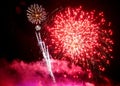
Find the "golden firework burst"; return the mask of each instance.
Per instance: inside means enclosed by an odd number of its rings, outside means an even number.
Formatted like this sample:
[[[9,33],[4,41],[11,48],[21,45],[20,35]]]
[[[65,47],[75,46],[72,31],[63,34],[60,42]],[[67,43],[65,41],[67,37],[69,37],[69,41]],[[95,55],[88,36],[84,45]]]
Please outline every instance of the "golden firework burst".
[[[46,12],[44,8],[40,5],[40,6],[37,4],[33,4],[32,6],[31,4],[29,8],[28,6],[27,13],[27,17],[30,22],[34,24],[42,24],[40,23],[46,19]]]

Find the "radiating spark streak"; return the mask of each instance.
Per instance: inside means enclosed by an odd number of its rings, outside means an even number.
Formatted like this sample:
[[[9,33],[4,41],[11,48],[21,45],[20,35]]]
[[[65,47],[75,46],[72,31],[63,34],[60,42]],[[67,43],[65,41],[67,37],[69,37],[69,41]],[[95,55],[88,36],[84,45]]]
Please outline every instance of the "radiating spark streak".
[[[40,7],[38,4],[35,4],[31,5],[29,8],[28,6],[27,15],[28,19],[31,23],[36,24],[40,24],[44,19],[45,21],[46,15],[46,13],[44,8],[40,5]]]
[[[81,6],[76,8],[70,7],[68,7],[64,9],[57,12],[56,13],[56,14],[51,17],[51,21],[49,18],[48,22],[49,21],[45,26],[45,28],[48,34],[49,35],[44,38],[45,44],[46,42],[48,46],[51,51],[50,52],[54,57],[56,59],[62,59],[70,61],[72,63],[76,63],[74,64],[79,65],[84,68],[83,69],[87,70],[87,69],[104,71],[106,66],[109,65],[109,60],[111,59],[112,45],[114,44],[112,39],[111,38],[113,31],[112,33],[111,26],[111,22],[108,22],[105,20],[103,12],[101,12],[97,13],[95,10],[91,11],[87,11],[83,10]],[[49,37],[50,39],[48,40],[47,38]]]
[[[49,53],[48,48],[48,46],[47,48],[45,44],[43,40],[42,42],[41,36],[39,31],[37,31],[35,32],[38,43],[42,52],[42,54],[45,60],[47,67],[48,70],[53,80],[53,82],[56,82],[55,79],[54,75],[52,71],[51,62]],[[38,28],[40,28],[39,26]]]

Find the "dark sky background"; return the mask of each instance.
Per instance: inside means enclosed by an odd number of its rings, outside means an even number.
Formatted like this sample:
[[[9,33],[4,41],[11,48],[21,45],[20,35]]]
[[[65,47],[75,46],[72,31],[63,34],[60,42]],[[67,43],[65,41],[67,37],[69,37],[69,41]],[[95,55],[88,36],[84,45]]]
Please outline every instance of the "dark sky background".
[[[115,59],[111,60],[111,64],[109,68],[107,68],[106,73],[106,75],[112,79],[117,82],[120,82],[120,21],[120,10],[119,2],[115,2],[115,0],[5,0],[0,4],[2,4],[1,9],[2,7],[1,14],[1,19],[2,23],[0,29],[1,29],[0,34],[0,58],[4,58],[9,61],[11,61],[15,59],[20,59],[25,61],[28,62],[34,61],[39,59],[40,55],[41,56],[38,51],[39,49],[37,45],[37,43],[34,32],[34,25],[27,21],[26,12],[27,7],[31,4],[36,3],[43,5],[43,6],[46,10],[49,13],[56,9],[56,8],[70,6],[77,6],[82,5],[84,9],[89,10],[95,9],[95,10],[99,11],[103,11],[105,15],[106,20],[110,21],[112,22],[113,38],[115,45],[114,43],[113,50],[113,54],[114,58]]]

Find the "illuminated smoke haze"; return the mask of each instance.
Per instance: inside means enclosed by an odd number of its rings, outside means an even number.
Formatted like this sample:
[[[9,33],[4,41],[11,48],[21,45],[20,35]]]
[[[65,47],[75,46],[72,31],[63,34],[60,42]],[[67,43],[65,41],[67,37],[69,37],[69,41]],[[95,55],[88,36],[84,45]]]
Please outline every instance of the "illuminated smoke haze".
[[[53,72],[55,75],[57,84],[53,83],[52,79],[49,74],[48,69],[47,71],[46,65],[44,61],[40,61],[28,63],[24,62],[25,61],[14,60],[13,62],[9,64],[5,61],[2,61],[1,65],[4,65],[4,67],[1,66],[0,71],[1,80],[0,81],[0,86],[86,86],[84,85],[89,86],[94,86],[94,84],[90,82],[88,82],[84,80],[79,79],[74,77],[76,75],[83,76],[84,74],[84,73],[81,69],[80,67],[75,67],[77,66],[73,65],[71,67],[67,66],[69,65],[68,62],[64,61],[52,60],[52,67],[55,67],[53,68]]]

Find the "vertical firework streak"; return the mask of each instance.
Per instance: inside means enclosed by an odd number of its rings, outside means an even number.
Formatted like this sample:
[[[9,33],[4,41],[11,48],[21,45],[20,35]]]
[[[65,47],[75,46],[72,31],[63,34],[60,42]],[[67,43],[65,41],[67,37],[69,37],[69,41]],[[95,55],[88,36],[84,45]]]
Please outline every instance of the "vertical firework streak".
[[[48,71],[49,71],[52,78],[54,82],[56,82],[55,79],[55,78],[52,71],[51,65],[50,54],[49,56],[48,46],[47,48],[44,42],[43,42],[41,38],[40,31],[37,31],[35,32],[38,43],[42,52],[44,58],[47,65]],[[40,26],[36,26],[36,30],[40,30]]]
[[[31,23],[36,24],[35,30],[36,28],[36,32],[35,32],[38,43],[40,48],[42,52],[42,54],[45,60],[47,67],[48,70],[54,82],[55,82],[55,78],[52,71],[51,65],[50,54],[49,56],[48,46],[47,48],[44,42],[43,42],[41,38],[40,31],[41,27],[37,24],[41,24],[42,21],[45,20],[46,14],[44,7],[43,9],[41,5],[40,7],[38,4],[34,4],[30,6],[27,11],[27,15],[28,19]]]
[[[111,40],[110,36],[112,35],[112,31],[110,28],[111,22],[107,23],[105,19],[104,20],[104,16],[103,12],[96,14],[96,11],[94,10],[90,12],[89,12],[82,10],[82,9],[81,5],[80,7],[76,8],[67,7],[67,8],[60,11],[56,13],[56,14],[50,22],[50,23],[48,22],[45,26],[46,29],[49,34],[48,36],[52,39],[50,39],[44,38],[44,40],[47,44],[49,48],[51,51],[52,55],[54,55],[54,58],[59,59],[64,59],[68,60],[72,63],[75,63],[76,65],[80,65],[83,69],[88,70],[97,70],[104,71],[105,69],[104,65],[109,64],[109,60],[112,56],[110,54],[112,50],[113,41]]]

